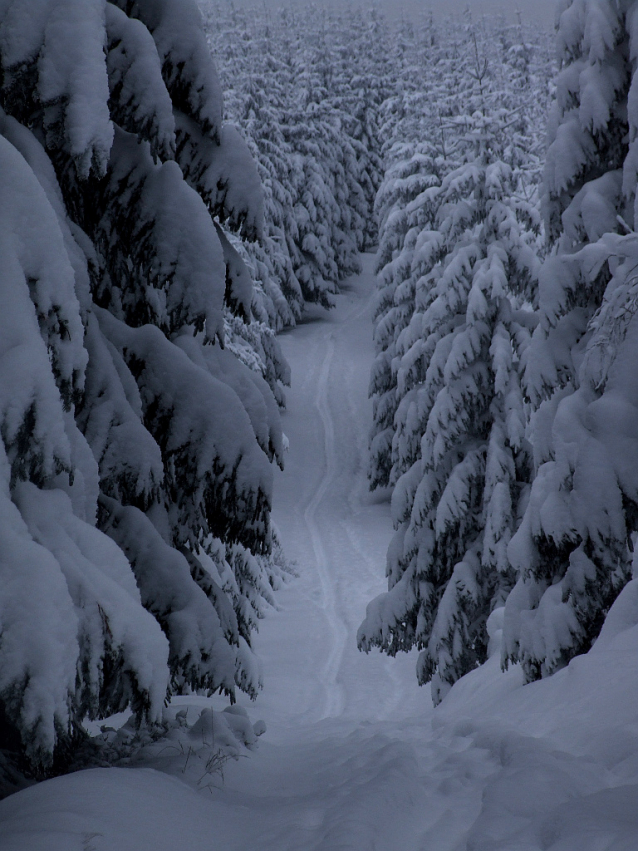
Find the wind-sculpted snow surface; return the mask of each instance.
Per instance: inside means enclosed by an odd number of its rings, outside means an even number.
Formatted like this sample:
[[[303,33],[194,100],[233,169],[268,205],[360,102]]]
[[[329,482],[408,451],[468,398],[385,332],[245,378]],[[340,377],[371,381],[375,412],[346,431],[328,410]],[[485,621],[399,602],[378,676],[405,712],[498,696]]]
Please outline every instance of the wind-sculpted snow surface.
[[[234,745],[243,758],[225,763],[222,776],[207,773],[203,756],[214,735],[226,747],[231,727],[254,749],[254,733],[240,712],[221,720],[210,714],[210,698],[180,697],[173,709],[195,726],[176,730],[167,741],[146,746],[130,768],[97,769],[47,781],[0,802],[0,851],[199,851],[212,845],[232,851],[431,851],[633,851],[636,845],[638,790],[638,583],[631,582],[616,601],[595,648],[546,681],[526,685],[519,666],[502,673],[499,662],[504,609],[496,609],[488,622],[489,660],[455,684],[435,710],[426,688],[415,685],[412,658],[357,653],[354,634],[368,598],[383,585],[376,564],[392,533],[387,501],[369,497],[365,477],[366,425],[369,412],[364,380],[373,354],[369,331],[373,283],[371,275],[352,280],[329,316],[318,311],[282,339],[296,379],[284,421],[292,442],[287,470],[280,476],[274,511],[286,548],[298,561],[299,578],[279,594],[280,610],[264,622],[256,645],[264,664],[266,686],[249,714],[266,719],[267,731],[253,751]],[[132,733],[130,727],[104,734],[118,744]]]

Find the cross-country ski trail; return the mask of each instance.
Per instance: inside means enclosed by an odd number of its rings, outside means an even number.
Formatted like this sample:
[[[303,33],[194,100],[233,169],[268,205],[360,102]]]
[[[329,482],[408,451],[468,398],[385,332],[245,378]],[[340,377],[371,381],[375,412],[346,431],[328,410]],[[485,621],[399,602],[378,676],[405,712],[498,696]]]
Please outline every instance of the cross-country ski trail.
[[[253,720],[263,718],[269,728],[249,757],[228,763],[212,783],[186,785],[179,759],[171,775],[147,768],[96,769],[46,781],[0,802],[0,851],[515,851],[635,851],[638,841],[638,582],[630,583],[616,603],[593,650],[547,680],[523,687],[520,669],[500,670],[499,611],[491,618],[491,655],[487,663],[460,680],[435,711],[427,687],[416,686],[414,655],[390,659],[376,652],[366,656],[356,650],[356,632],[369,600],[385,589],[384,560],[392,532],[387,494],[370,495],[365,475],[370,406],[366,395],[371,358],[372,257],[363,256],[364,272],[347,283],[333,311],[310,310],[304,322],[280,338],[294,375],[283,424],[291,443],[285,471],[276,477],[274,516],[288,557],[295,560],[299,576],[278,593],[278,609],[264,620],[254,646],[263,661],[264,690],[255,704],[241,700]],[[221,698],[190,697],[177,699],[193,706],[224,705]]]

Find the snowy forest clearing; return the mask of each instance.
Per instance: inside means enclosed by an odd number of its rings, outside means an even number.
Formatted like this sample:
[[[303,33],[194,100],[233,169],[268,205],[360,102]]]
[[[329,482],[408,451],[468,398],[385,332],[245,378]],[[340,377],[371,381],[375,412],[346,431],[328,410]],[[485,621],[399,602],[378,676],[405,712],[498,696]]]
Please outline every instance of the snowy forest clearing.
[[[378,566],[391,532],[388,504],[368,495],[365,478],[365,425],[369,418],[364,381],[372,355],[369,339],[369,304],[373,287],[370,256],[364,257],[364,274],[350,281],[330,314],[318,309],[282,342],[295,379],[283,425],[292,442],[286,471],[279,477],[275,515],[288,554],[297,560],[300,576],[279,593],[280,610],[263,621],[256,647],[264,665],[265,688],[255,704],[244,701],[252,717],[264,717],[269,730],[250,757],[228,763],[206,788],[184,785],[185,756],[170,763],[174,777],[148,769],[94,769],[47,781],[0,802],[0,851],[184,851],[222,848],[226,851],[346,851],[513,851],[631,851],[638,834],[638,627],[631,625],[638,608],[638,591],[634,581],[622,593],[594,650],[548,680],[523,687],[520,669],[500,673],[498,613],[491,619],[492,655],[488,663],[456,684],[440,706],[433,710],[428,687],[418,689],[414,676],[414,658],[357,653],[356,634],[366,603],[384,583]],[[175,698],[195,715],[206,698]]]

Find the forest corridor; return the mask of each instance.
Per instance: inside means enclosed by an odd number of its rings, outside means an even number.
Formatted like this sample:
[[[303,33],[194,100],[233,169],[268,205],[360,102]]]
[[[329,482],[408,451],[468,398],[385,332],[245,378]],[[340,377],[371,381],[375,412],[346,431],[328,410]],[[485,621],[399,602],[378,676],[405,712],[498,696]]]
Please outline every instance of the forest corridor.
[[[638,696],[638,656],[627,656],[632,634],[612,635],[591,659],[521,693],[522,671],[500,672],[501,621],[493,619],[491,657],[487,664],[464,678],[435,710],[428,687],[419,688],[414,677],[415,653],[391,659],[382,653],[361,654],[356,647],[356,634],[368,600],[385,586],[377,564],[392,532],[387,494],[370,495],[365,474],[366,419],[369,415],[365,379],[373,353],[368,329],[373,291],[372,255],[362,256],[362,273],[347,280],[332,312],[316,306],[281,342],[295,378],[283,424],[291,445],[285,471],[280,473],[274,515],[287,553],[297,562],[298,575],[278,591],[278,610],[262,621],[255,645],[263,666],[264,688],[254,703],[240,696],[239,705],[267,727],[256,748],[209,769],[206,756],[225,743],[223,728],[197,726],[197,736],[146,746],[127,768],[92,769],[41,783],[0,803],[0,851],[125,851],[221,848],[228,851],[438,851],[444,849],[594,851],[631,851],[638,832],[638,784],[632,783],[631,740],[625,732]],[[222,708],[225,701],[192,695],[173,698],[173,713],[183,712],[188,724],[210,706]],[[608,695],[620,692],[614,661],[621,653],[628,678],[620,690],[622,700],[610,704]],[[601,837],[608,845],[586,844]]]
[[[0,851],[637,851],[638,836],[638,0],[558,0],[555,35],[523,14],[457,15],[379,5],[193,0],[0,0]]]

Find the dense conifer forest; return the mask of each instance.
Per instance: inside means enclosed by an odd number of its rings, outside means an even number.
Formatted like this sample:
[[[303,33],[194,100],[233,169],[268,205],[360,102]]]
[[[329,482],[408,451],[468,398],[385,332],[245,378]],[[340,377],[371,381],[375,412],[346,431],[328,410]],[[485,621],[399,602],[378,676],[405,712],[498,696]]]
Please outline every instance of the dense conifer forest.
[[[609,790],[623,784],[635,795],[633,716],[615,720],[614,748],[593,696],[608,675],[619,705],[634,705],[637,608],[633,561],[638,522],[637,264],[638,4],[635,0],[559,0],[554,34],[516,14],[443,16],[430,10],[388,18],[376,4],[248,6],[211,0],[0,0],[0,549],[0,790],[12,819],[32,791],[61,790],[69,775],[90,779],[150,767],[212,793],[226,763],[249,755],[267,779],[295,760],[276,737],[260,764],[258,742],[267,725],[252,718],[273,669],[283,690],[266,707],[292,705],[316,686],[325,697],[308,699],[294,744],[323,741],[318,722],[351,723],[324,734],[346,768],[330,788],[351,788],[357,764],[374,800],[386,740],[401,768],[391,786],[404,801],[403,779],[423,791],[423,806],[479,813],[453,830],[411,816],[379,823],[385,849],[507,848],[582,849],[577,808],[558,818],[569,839],[540,825],[554,801],[505,826],[497,808],[534,794],[525,773],[536,759],[549,778],[551,746],[561,753],[555,807],[605,790],[572,760],[595,760]],[[284,815],[260,847],[372,850],[376,834],[346,793],[310,823],[314,845],[300,845]],[[600,745],[574,744],[562,727],[569,695],[593,706],[583,727]],[[622,819],[602,808],[607,851],[621,851],[638,831],[622,801]],[[245,780],[214,800],[229,818],[228,848],[242,847],[252,822],[233,821]],[[354,399],[363,321],[370,313],[369,409]],[[541,756],[520,745],[529,719],[543,717]],[[508,746],[525,777],[504,790]],[[360,672],[374,671],[378,715],[369,719],[371,682]],[[449,755],[469,748],[459,782]],[[389,532],[368,556],[376,524]],[[392,659],[409,655],[410,683]],[[303,647],[313,654],[298,668],[289,659]],[[298,492],[298,505],[279,501],[278,490]],[[359,736],[369,736],[370,760],[361,756]],[[353,486],[341,505],[339,474]],[[353,552],[335,542],[343,524]],[[320,784],[306,795],[321,801]]]

